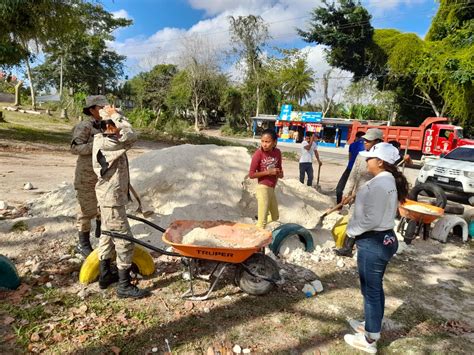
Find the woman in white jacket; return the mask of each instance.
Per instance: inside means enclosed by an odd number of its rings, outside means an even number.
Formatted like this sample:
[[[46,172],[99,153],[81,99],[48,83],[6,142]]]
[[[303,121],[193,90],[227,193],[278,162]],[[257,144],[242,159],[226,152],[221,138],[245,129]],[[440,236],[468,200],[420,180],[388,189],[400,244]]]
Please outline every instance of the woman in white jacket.
[[[359,322],[354,320],[348,321],[357,334],[346,334],[344,338],[347,344],[372,354],[377,352],[376,342],[380,337],[385,301],[383,287],[383,277],[388,263],[397,250],[398,242],[394,231],[395,219],[399,202],[404,202],[408,192],[408,183],[403,174],[399,172],[394,164],[399,158],[398,150],[389,143],[378,143],[368,151],[358,153],[367,160],[367,169],[374,177],[362,186],[356,196],[354,213],[348,224],[347,235],[355,239],[357,247],[357,260],[362,294],[364,299],[364,307],[365,321]]]

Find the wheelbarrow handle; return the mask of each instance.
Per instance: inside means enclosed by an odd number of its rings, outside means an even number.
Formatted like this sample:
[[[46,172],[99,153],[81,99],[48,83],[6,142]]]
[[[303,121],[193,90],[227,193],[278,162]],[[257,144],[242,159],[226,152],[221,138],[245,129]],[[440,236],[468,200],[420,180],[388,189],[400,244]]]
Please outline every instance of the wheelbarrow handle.
[[[136,215],[127,214],[127,216],[128,218],[142,222],[154,228],[163,233],[165,233],[166,230],[163,228],[143,218],[135,216]]]
[[[140,245],[144,247],[159,253],[170,256],[182,257],[182,255],[178,253],[174,252],[171,252],[164,250],[142,241],[128,235],[116,232],[102,230],[102,234],[107,235],[111,237],[129,241]]]

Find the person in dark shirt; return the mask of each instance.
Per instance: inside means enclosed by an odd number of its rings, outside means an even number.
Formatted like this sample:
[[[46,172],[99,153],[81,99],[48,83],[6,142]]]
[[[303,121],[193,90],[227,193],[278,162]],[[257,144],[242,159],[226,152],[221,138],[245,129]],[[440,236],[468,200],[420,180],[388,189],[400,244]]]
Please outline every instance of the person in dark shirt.
[[[283,177],[282,160],[281,151],[276,147],[277,141],[277,137],[275,131],[268,129],[263,131],[261,138],[261,146],[253,155],[249,171],[249,176],[251,179],[258,178],[258,185],[256,191],[256,195],[258,207],[258,216],[257,227],[264,228],[268,222],[275,221],[279,219],[278,205],[274,189],[277,183],[278,179]]]
[[[336,193],[337,205],[342,201],[343,193],[346,184],[355,161],[359,152],[365,150],[364,145],[364,141],[362,137],[365,133],[360,131],[356,133],[356,138],[354,142],[350,144],[349,149],[349,159],[348,164],[339,181],[336,188]]]

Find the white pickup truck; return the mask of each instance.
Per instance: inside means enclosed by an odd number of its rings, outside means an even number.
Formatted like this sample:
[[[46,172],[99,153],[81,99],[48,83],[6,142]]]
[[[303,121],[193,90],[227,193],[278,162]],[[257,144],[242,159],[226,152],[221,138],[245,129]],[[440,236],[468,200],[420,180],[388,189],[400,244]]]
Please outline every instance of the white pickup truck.
[[[441,187],[446,191],[461,194],[467,197],[471,205],[474,205],[474,145],[464,145],[453,150],[440,159],[426,161],[417,178],[417,183],[426,183],[431,182]]]

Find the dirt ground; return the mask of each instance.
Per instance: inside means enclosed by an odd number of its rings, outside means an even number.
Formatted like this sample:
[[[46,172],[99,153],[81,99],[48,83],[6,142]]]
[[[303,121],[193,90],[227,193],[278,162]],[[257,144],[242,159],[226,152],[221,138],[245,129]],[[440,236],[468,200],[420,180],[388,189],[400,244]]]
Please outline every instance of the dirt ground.
[[[153,254],[157,268],[155,274],[140,281],[140,285],[153,291],[153,295],[145,300],[131,301],[116,299],[113,288],[104,292],[99,290],[96,283],[86,287],[79,285],[77,277],[81,261],[72,253],[75,240],[74,221],[62,218],[44,220],[25,217],[22,224],[10,219],[0,221],[0,250],[13,259],[24,282],[18,291],[0,293],[0,353],[44,352],[49,353],[151,353],[155,352],[229,354],[235,345],[255,353],[353,354],[341,338],[349,331],[346,318],[363,316],[362,299],[359,289],[356,262],[353,258],[334,258],[330,242],[323,243],[316,257],[291,261],[277,260],[287,275],[286,281],[269,294],[261,297],[247,296],[232,284],[233,274],[228,272],[211,300],[203,302],[183,301],[178,295],[186,289],[187,283],[181,276],[182,267],[177,259]],[[390,264],[385,278],[386,308],[383,337],[379,344],[380,354],[474,353],[474,303],[473,242],[464,243],[454,236],[446,245],[433,240],[416,240],[396,255]],[[75,159],[66,149],[44,145],[26,145],[16,142],[1,141],[0,146],[0,199],[18,208],[24,203],[73,179]],[[345,165],[327,158],[321,171],[321,186],[324,192],[334,197],[334,188]],[[322,280],[325,290],[316,296],[307,299],[301,291],[304,283],[316,278]],[[152,149],[161,149],[164,144],[142,141],[129,154],[130,159]],[[284,161],[286,178],[298,177],[298,162]],[[22,190],[26,182],[31,182],[35,188],[31,190]]]

